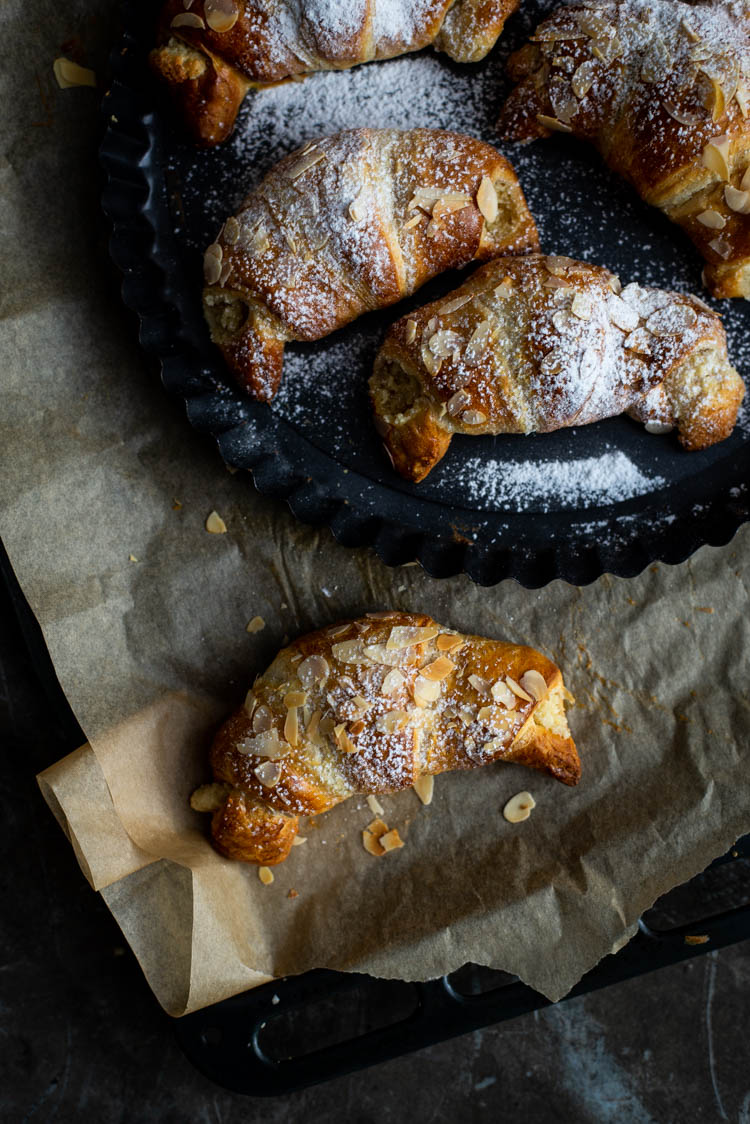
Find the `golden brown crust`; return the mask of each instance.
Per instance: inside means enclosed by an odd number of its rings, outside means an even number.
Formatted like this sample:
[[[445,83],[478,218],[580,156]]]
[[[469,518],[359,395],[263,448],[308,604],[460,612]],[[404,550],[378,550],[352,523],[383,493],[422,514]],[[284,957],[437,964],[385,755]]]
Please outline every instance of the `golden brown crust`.
[[[707,261],[706,283],[714,296],[750,296],[750,199],[744,179],[750,160],[750,9],[743,14],[734,0],[714,0],[688,4],[675,0],[605,0],[595,9],[578,4],[559,9],[536,29],[531,42],[510,58],[509,72],[518,85],[507,100],[499,123],[505,139],[529,140],[550,135],[555,128],[594,143],[610,167],[628,180],[648,203],[658,207],[685,230]],[[713,142],[718,143],[719,153],[711,152]]]
[[[367,311],[388,306],[414,291],[439,272],[504,253],[521,253],[539,246],[536,228],[512,168],[494,148],[470,137],[441,130],[418,129],[409,131],[353,129],[311,142],[276,165],[244,202],[238,214],[228,219],[215,243],[206,251],[204,307],[214,341],[241,385],[260,401],[271,401],[279,386],[285,341],[319,339]]]
[[[402,0],[401,14],[384,0],[342,0],[343,13],[313,7],[307,15],[308,5],[278,0],[224,0],[224,6],[238,18],[217,24],[207,18],[208,6],[201,0],[192,4],[186,18],[197,26],[186,25],[184,0],[168,0],[161,11],[156,47],[151,54],[151,66],[167,86],[188,129],[202,147],[219,143],[231,133],[241,103],[250,88],[271,85],[320,70],[341,69],[422,49],[430,44],[461,62],[481,60],[494,45],[508,16],[518,7],[520,0]],[[205,67],[196,75],[202,58]]]
[[[564,427],[589,423],[627,411],[640,421],[662,429],[675,427],[685,449],[700,449],[725,439],[732,431],[744,392],[743,381],[729,363],[721,319],[698,298],[632,284],[625,287],[606,269],[570,259],[532,254],[521,258],[499,258],[480,269],[458,290],[402,318],[392,326],[376,359],[370,390],[376,423],[395,468],[406,478],[419,483],[445,454],[453,433],[484,434],[547,432]]]
[[[444,630],[426,615],[391,612],[342,623],[304,636],[282,651],[254,685],[244,706],[218,730],[211,752],[211,764],[217,783],[212,828],[215,845],[226,856],[269,865],[285,859],[297,830],[297,817],[326,811],[353,794],[394,792],[414,784],[420,776],[476,767],[494,761],[517,762],[548,773],[567,784],[577,784],[581,764],[562,709],[566,693],[560,671],[547,657],[530,648]]]

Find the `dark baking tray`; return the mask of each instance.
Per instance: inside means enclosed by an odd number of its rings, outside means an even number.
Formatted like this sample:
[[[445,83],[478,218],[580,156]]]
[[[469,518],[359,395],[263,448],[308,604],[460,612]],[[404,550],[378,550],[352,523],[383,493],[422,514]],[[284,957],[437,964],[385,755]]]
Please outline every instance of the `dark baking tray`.
[[[681,562],[703,544],[723,545],[750,516],[747,484],[750,478],[750,427],[739,427],[728,441],[700,453],[683,453],[673,437],[655,438],[627,418],[612,419],[592,426],[532,437],[456,438],[446,459],[420,487],[402,482],[387,465],[371,423],[365,390],[367,370],[393,310],[368,316],[320,344],[292,346],[318,371],[322,361],[332,378],[341,373],[340,394],[323,396],[314,376],[283,392],[275,409],[251,402],[234,389],[208,339],[200,308],[201,253],[244,192],[247,175],[233,143],[200,154],[183,141],[147,72],[145,55],[152,29],[155,4],[139,0],[126,8],[123,37],[112,57],[112,81],[103,102],[104,135],[100,155],[104,176],[103,207],[111,226],[110,254],[123,275],[122,300],[139,315],[141,345],[159,361],[165,387],[185,400],[188,419],[200,431],[213,435],[227,464],[250,470],[261,493],[284,498],[301,521],[329,525],[338,541],[349,546],[371,545],[390,566],[417,559],[432,576],[447,577],[464,571],[477,582],[489,585],[511,576],[531,589],[557,578],[584,585],[606,572],[632,577],[653,561]],[[630,279],[700,292],[700,261],[681,233],[601,166],[596,155],[564,138],[506,152],[516,164],[547,250],[600,261]],[[602,506],[568,506],[533,495],[494,511],[489,500],[467,502],[467,466],[475,457],[530,466],[600,456],[604,450],[624,454],[639,471],[664,483],[645,495]],[[496,144],[493,126],[504,92],[504,60],[551,1],[530,0],[512,20],[490,60],[473,71],[482,107],[479,133]],[[750,304],[734,301],[722,305],[735,364],[750,369]],[[352,376],[337,369],[350,344],[358,345],[362,368]],[[412,299],[417,304],[453,287],[457,278],[443,276]],[[252,125],[252,103],[241,114],[245,129]],[[253,152],[263,153],[263,136],[252,136]],[[444,63],[461,77],[467,70]]]
[[[273,1096],[321,1082],[549,1005],[546,999],[510,975],[469,964],[452,974],[424,984],[320,970],[278,980],[170,1023],[185,1054],[208,1078],[230,1089],[257,1096]],[[666,895],[644,917],[635,938],[615,956],[607,956],[569,993],[573,997],[750,938],[750,836],[746,836],[703,874]],[[57,679],[42,633],[21,591],[4,550],[0,542],[0,620],[14,616],[41,688],[71,751],[85,740]]]

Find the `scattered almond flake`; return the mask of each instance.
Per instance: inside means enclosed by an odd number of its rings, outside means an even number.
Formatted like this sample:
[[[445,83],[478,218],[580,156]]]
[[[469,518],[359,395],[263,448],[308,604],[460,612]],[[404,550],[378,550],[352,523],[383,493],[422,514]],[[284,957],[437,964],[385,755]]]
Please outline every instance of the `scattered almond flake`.
[[[243,755],[250,755],[269,758],[275,760],[286,756],[289,751],[289,745],[281,740],[278,733],[274,728],[257,734],[255,737],[243,739],[235,744],[236,751]]]
[[[479,709],[477,713],[477,720],[482,723],[489,724],[494,715],[494,709],[490,704]]]
[[[399,834],[395,828],[379,837],[379,842],[384,852],[388,852],[403,847],[404,843]]]
[[[253,771],[264,787],[271,788],[275,787],[280,780],[282,769],[281,765],[275,761],[266,761],[257,766]]]
[[[729,181],[730,177],[729,158],[730,138],[724,134],[710,139],[702,152],[702,162],[705,167],[725,181]]]
[[[451,660],[444,656],[440,656],[426,666],[421,669],[421,676],[426,679],[431,680],[442,681],[448,677],[455,669],[455,665]]]
[[[413,343],[416,337],[417,329],[417,323],[413,320],[408,320],[406,325],[405,338],[406,345]]]
[[[498,704],[502,705],[507,709],[512,710],[516,708],[517,702],[516,697],[506,684],[502,679],[499,679],[492,685],[491,692],[493,700]]]
[[[225,263],[222,267],[219,279],[219,286],[224,287],[231,276],[233,271],[233,267],[231,263]]]
[[[386,675],[383,681],[382,688],[382,693],[389,696],[398,692],[403,686],[406,681],[402,672],[396,668],[392,668]]]
[[[190,807],[195,811],[202,813],[212,813],[219,809],[224,803],[230,790],[230,785],[215,782],[198,787],[190,796]]]
[[[436,637],[440,631],[438,626],[395,626],[390,631],[386,646],[387,650],[398,650],[428,642]]]
[[[135,563],[139,562],[139,560],[134,554],[130,553],[129,556],[129,560],[131,563]]]
[[[305,731],[306,737],[310,740],[314,739],[318,731],[318,729],[321,719],[321,711],[316,709],[313,713],[308,723]]]
[[[520,681],[521,687],[537,701],[541,701],[546,695],[548,691],[547,683],[544,677],[535,669],[530,669],[523,674]]]
[[[246,695],[243,706],[249,717],[252,718],[254,712],[258,704],[258,701],[251,688]]]
[[[745,86],[739,84],[735,93],[735,97],[741,112],[743,118],[747,120],[750,109],[750,94]]]
[[[485,175],[482,179],[477,194],[476,199],[477,207],[488,225],[494,223],[498,214],[498,204],[497,193],[491,179]]]
[[[438,312],[442,316],[451,314],[473,300],[473,294],[466,294],[447,301],[440,305]]]
[[[419,212],[412,216],[402,227],[402,231],[407,231],[412,229],[419,225],[424,220],[425,216],[423,212]]]
[[[266,733],[272,729],[274,717],[270,708],[264,703],[258,706],[255,711],[253,716],[252,723],[253,730],[255,734]]]
[[[459,636],[449,633],[443,633],[436,639],[436,645],[437,649],[443,652],[450,652],[455,651],[464,645],[463,639]]]
[[[505,278],[494,290],[494,295],[501,300],[505,300],[509,298],[513,291],[514,286],[512,282],[509,278]]]
[[[299,743],[299,731],[298,712],[297,707],[293,706],[288,709],[284,725],[284,736],[287,742],[293,747],[297,747]]]
[[[363,845],[366,851],[374,856],[379,857],[385,854],[385,849],[380,845],[380,840],[389,830],[386,824],[380,819],[376,819],[370,823],[366,829],[362,831],[362,837]]]
[[[666,99],[662,101],[663,108],[670,116],[680,124],[691,128],[701,124],[704,118],[702,114],[686,112],[672,102]]]
[[[697,312],[687,304],[674,304],[656,310],[648,319],[645,326],[649,332],[658,337],[681,334],[694,326],[697,320]]]
[[[53,64],[53,71],[59,87],[63,89],[78,87],[96,87],[96,75],[93,70],[83,67],[64,57],[58,57]]]
[[[449,359],[455,351],[463,342],[462,337],[453,331],[447,330],[437,330],[430,339],[428,346],[433,355],[440,359]]]
[[[627,335],[623,342],[623,347],[640,355],[646,356],[650,356],[652,352],[649,334],[644,328],[639,328]]]
[[[372,813],[376,816],[381,816],[384,814],[384,810],[374,794],[372,794],[367,796],[367,803]]]
[[[367,211],[366,191],[363,187],[358,196],[352,202],[349,207],[348,212],[352,221],[357,222],[365,218]]]
[[[466,346],[464,358],[467,364],[472,364],[478,361],[488,346],[492,330],[492,323],[486,318],[476,327]]]
[[[307,694],[302,691],[290,691],[283,697],[283,703],[285,707],[290,708],[303,706],[307,700]]]
[[[506,820],[511,823],[523,822],[529,818],[531,811],[536,805],[534,798],[529,792],[524,791],[518,793],[509,799],[504,806],[503,811],[503,815]]]
[[[602,69],[592,60],[588,60],[580,64],[575,71],[571,80],[571,85],[573,92],[578,99],[583,99],[591,88],[597,75]]]
[[[434,790],[434,775],[421,775],[414,783],[413,788],[423,805],[428,805],[432,802]]]
[[[307,171],[325,159],[325,152],[317,148],[313,148],[296,161],[288,171],[287,175],[290,180],[295,181]]]
[[[220,279],[222,271],[222,258],[215,250],[221,250],[221,247],[212,247],[205,251],[204,260],[204,277],[207,284],[212,285],[217,284]]]
[[[297,244],[291,231],[285,229],[284,235],[288,245],[292,253],[296,255],[297,251]]]
[[[345,729],[338,734],[337,741],[340,749],[344,752],[350,754],[359,752],[358,748],[351,740]]]
[[[505,678],[505,682],[510,689],[516,696],[525,701],[532,702],[533,700],[531,696],[511,677],[506,675]]]
[[[696,216],[696,221],[711,229],[721,230],[726,226],[726,219],[717,211],[709,209]]]
[[[315,653],[302,660],[297,669],[297,675],[303,687],[308,690],[320,683],[325,683],[330,673],[329,663],[322,655]]]
[[[684,936],[684,943],[687,945],[701,945],[709,942],[710,938],[709,934],[688,934]]]
[[[468,681],[471,685],[479,694],[483,694],[487,692],[490,685],[488,681],[482,677],[476,674],[470,674],[468,677]]]
[[[223,534],[227,533],[227,527],[224,521],[214,509],[206,519],[205,527],[206,531],[212,534]]]
[[[375,724],[377,731],[381,733],[391,734],[399,731],[405,728],[409,720],[409,716],[408,712],[401,710],[394,710],[379,716]]]
[[[224,226],[223,236],[224,240],[228,245],[235,245],[239,239],[241,231],[240,226],[236,218],[230,217],[226,222]]]
[[[463,410],[461,417],[461,421],[468,425],[474,426],[484,424],[487,420],[487,416],[482,411],[474,409]]]
[[[256,633],[265,628],[266,622],[262,616],[255,616],[250,620],[246,626],[246,632],[252,634]]]
[[[571,126],[555,118],[542,114],[536,114],[537,121],[545,128],[565,133],[570,133],[573,131]]]
[[[331,652],[332,656],[339,661],[345,663],[361,663],[364,652],[364,646],[360,639],[345,641],[332,645]]]
[[[307,837],[303,837],[298,835],[293,838],[292,846],[299,846],[304,845],[308,841]]]
[[[448,414],[453,417],[459,416],[462,411],[471,401],[471,396],[465,389],[460,389],[446,402],[446,409]]]
[[[429,374],[435,376],[439,374],[443,360],[435,355],[426,343],[423,342],[420,353],[423,363]]]
[[[436,701],[441,696],[441,685],[439,681],[430,680],[419,674],[416,678],[414,684],[414,696],[415,700],[419,705]]]
[[[629,333],[635,330],[639,325],[640,318],[637,311],[628,305],[624,300],[613,293],[609,297],[607,303],[607,310],[610,321],[616,326],[622,330]]]
[[[407,210],[411,211],[418,208],[430,213],[434,205],[443,193],[440,188],[419,188],[414,193],[408,205]]]
[[[170,26],[175,28],[183,26],[187,27],[191,27],[195,29],[205,29],[205,23],[203,19],[195,13],[186,12],[177,14],[172,20]]]
[[[235,24],[239,16],[239,10],[235,0],[204,0],[204,9],[206,22],[211,29],[220,34],[227,33]]]
[[[593,309],[593,300],[590,293],[576,292],[571,305],[571,311],[574,316],[582,320],[590,320]]]
[[[566,256],[560,255],[546,255],[544,262],[545,267],[552,276],[562,277],[568,269],[576,264],[575,260]]]
[[[266,866],[260,866],[258,869],[259,880],[265,885],[271,885],[274,881],[274,873]]]
[[[644,427],[647,433],[658,435],[663,435],[672,431],[674,427],[673,425],[656,421],[647,421]]]
[[[724,197],[727,204],[732,211],[743,214],[750,214],[750,191],[738,189],[728,184],[724,190]]]

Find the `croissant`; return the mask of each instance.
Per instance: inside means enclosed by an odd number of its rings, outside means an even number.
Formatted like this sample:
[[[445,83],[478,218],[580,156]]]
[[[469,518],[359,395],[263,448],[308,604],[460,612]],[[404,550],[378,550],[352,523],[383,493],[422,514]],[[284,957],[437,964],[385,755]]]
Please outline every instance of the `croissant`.
[[[680,442],[688,449],[700,449],[726,438],[734,427],[745,384],[729,362],[721,319],[698,298],[632,284],[622,288],[618,278],[606,269],[565,258],[534,255],[521,258],[500,258],[483,267],[453,293],[402,318],[390,330],[377,357],[369,386],[377,425],[396,470],[411,481],[421,481],[446,453],[453,433],[482,434],[547,432],[571,425],[581,425],[627,411],[657,433],[676,425]]]
[[[204,308],[213,339],[239,383],[256,399],[271,401],[281,381],[285,341],[319,339],[366,312],[395,303],[444,270],[505,252],[520,252],[538,247],[536,228],[512,168],[492,147],[462,134],[422,129],[407,131],[356,129],[314,141],[277,164],[224,225],[216,242],[205,253]]]
[[[289,0],[169,0],[162,9],[157,34],[158,45],[150,54],[151,67],[168,87],[189,130],[200,145],[209,146],[223,141],[232,131],[239,108],[249,89],[276,84],[320,70],[342,69],[423,49],[431,44],[458,62],[476,62],[487,54],[500,35],[507,17],[519,7],[519,0]]]
[[[750,296],[750,5],[733,0],[702,0],[690,4],[672,0],[599,0],[560,8],[538,27],[530,43],[510,57],[509,73],[518,84],[504,106],[499,126],[506,139],[531,140],[556,130],[588,140],[597,147],[608,165],[632,184],[645,201],[657,207],[684,229],[707,261],[703,280],[714,297]]]
[[[216,782],[195,791],[191,803],[198,811],[212,811],[212,837],[215,848],[227,857],[271,866],[286,859],[297,833],[299,817],[325,812],[354,794],[391,793],[412,785],[421,777],[459,769],[471,769],[495,761],[516,762],[545,772],[566,784],[575,786],[580,776],[580,761],[565,718],[564,702],[571,701],[559,669],[542,654],[530,648],[459,633],[442,627],[425,615],[385,611],[310,633],[280,652],[265,673],[256,680],[243,705],[218,731],[209,756]]]

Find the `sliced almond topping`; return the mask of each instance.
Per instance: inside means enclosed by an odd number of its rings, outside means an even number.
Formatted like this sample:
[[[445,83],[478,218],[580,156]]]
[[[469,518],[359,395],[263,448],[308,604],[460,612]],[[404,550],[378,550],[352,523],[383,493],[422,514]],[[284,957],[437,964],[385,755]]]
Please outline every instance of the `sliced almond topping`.
[[[297,179],[308,170],[320,162],[325,159],[325,153],[316,148],[312,148],[299,159],[292,166],[287,173],[288,178],[293,181]]]
[[[469,340],[465,350],[465,361],[470,364],[476,362],[487,349],[492,331],[492,323],[486,318],[476,327]]]
[[[346,730],[339,735],[338,742],[340,749],[344,752],[351,754],[359,752],[358,748],[351,740]]]
[[[438,635],[440,629],[436,626],[427,626],[423,627],[411,626],[395,626],[390,632],[386,646],[387,650],[397,650],[428,642]]]
[[[507,685],[513,693],[523,700],[530,702],[534,701],[530,695],[510,676],[506,676],[505,681]]]
[[[357,222],[363,219],[366,215],[367,209],[366,191],[363,187],[358,196],[352,202],[349,207],[349,215],[352,220]]]
[[[331,652],[334,658],[345,663],[357,663],[361,662],[364,654],[364,647],[360,639],[346,641],[332,645]]]
[[[511,823],[516,823],[524,821],[529,818],[532,809],[536,806],[536,802],[531,794],[525,791],[516,794],[508,800],[503,809],[503,815],[506,820]]]
[[[332,626],[326,630],[326,636],[335,637],[345,634],[352,626],[350,621]]]
[[[649,421],[645,423],[644,429],[650,434],[655,435],[664,435],[670,432],[674,429],[674,425],[658,421]]]
[[[417,323],[413,320],[408,320],[406,325],[405,338],[406,345],[409,345],[414,342],[417,332]]]
[[[276,760],[285,757],[289,751],[289,745],[281,740],[277,731],[273,729],[268,731],[262,732],[254,737],[244,739],[236,744],[237,751],[244,755],[253,755],[259,757],[266,757],[272,760]]]
[[[502,679],[498,679],[493,685],[491,689],[492,696],[495,702],[506,707],[506,709],[512,710],[516,708],[516,697],[506,684]]]
[[[496,220],[498,213],[498,203],[497,194],[492,181],[488,176],[484,176],[477,191],[476,202],[479,210],[488,225],[490,225]]]
[[[726,101],[723,88],[718,80],[715,77],[708,75],[712,88],[712,120],[714,123],[718,121],[724,113],[726,105]]]
[[[274,881],[274,873],[266,866],[260,866],[258,869],[259,880],[265,885],[271,885]]]
[[[303,706],[307,700],[307,694],[302,691],[290,691],[284,696],[283,701],[285,707],[290,708]]]
[[[461,415],[461,419],[465,424],[474,426],[484,424],[487,420],[487,416],[482,411],[474,409],[466,409]]]
[[[246,626],[246,632],[252,634],[259,632],[265,627],[265,619],[261,616],[254,616],[248,623]]]
[[[221,34],[230,30],[235,24],[239,16],[239,10],[235,0],[204,0],[204,10],[207,24],[214,31]]]
[[[398,732],[406,727],[409,720],[409,716],[408,712],[401,710],[394,710],[382,715],[377,719],[376,728],[380,733],[392,734]]]
[[[207,284],[213,285],[219,282],[222,271],[222,260],[223,252],[220,246],[215,247],[211,246],[205,253],[204,258],[204,277]],[[221,254],[214,252],[216,250],[220,251]]]
[[[432,802],[434,789],[434,777],[431,775],[424,775],[417,778],[413,786],[416,793],[423,805],[428,805]]]
[[[547,683],[544,677],[535,669],[530,669],[522,675],[520,682],[522,688],[531,695],[534,700],[539,701],[545,697],[548,691]]]
[[[224,521],[214,509],[209,515],[206,520],[205,527],[206,531],[212,534],[223,534],[227,533],[227,527]]]
[[[490,685],[488,681],[476,674],[470,674],[468,680],[471,685],[478,693],[483,694],[487,692]]]
[[[539,124],[548,129],[565,133],[570,133],[573,131],[571,126],[562,122],[555,118],[542,114],[537,114],[536,117]]]
[[[439,222],[444,215],[448,215],[463,209],[471,204],[471,199],[466,193],[445,193],[435,202],[432,208],[432,217],[434,222]]]
[[[589,91],[600,69],[593,60],[588,60],[579,65],[572,76],[571,83],[572,88],[575,95],[579,100],[584,98]]]
[[[586,321],[590,319],[593,311],[593,302],[592,295],[588,293],[576,292],[571,305],[571,312],[579,319]]]
[[[372,702],[361,695],[358,694],[353,697],[352,702],[360,711],[366,711],[371,708]]]
[[[462,411],[471,401],[471,396],[465,389],[460,389],[446,402],[446,409],[448,414],[453,417],[459,416]]]
[[[696,216],[696,221],[711,229],[721,230],[726,226],[726,219],[717,211],[709,209]]]
[[[230,217],[225,224],[223,234],[223,238],[228,245],[232,245],[236,244],[240,236],[240,226],[236,218]]]
[[[443,652],[452,652],[463,646],[464,642],[462,638],[453,634],[448,633],[444,633],[437,637],[436,644],[437,649]]]
[[[258,704],[258,701],[251,689],[247,692],[244,703],[244,708],[250,718],[252,718],[254,712]]]
[[[505,278],[494,290],[494,295],[501,300],[505,300],[509,298],[513,291],[514,286],[512,280],[509,278]]]
[[[451,660],[444,656],[440,656],[428,665],[421,669],[421,676],[426,679],[431,680],[441,681],[447,678],[455,669],[455,665]]]
[[[439,681],[430,680],[419,674],[416,678],[414,684],[414,698],[418,705],[424,705],[428,703],[436,701],[440,696],[441,692],[441,686]]]
[[[273,714],[270,708],[265,704],[261,704],[255,711],[253,716],[252,725],[254,733],[258,734],[270,731],[273,725]]]
[[[439,315],[449,315],[456,311],[468,303],[473,300],[473,294],[467,294],[455,298],[446,302],[439,307]]]
[[[546,268],[553,276],[563,276],[569,267],[576,265],[574,260],[569,257],[561,255],[546,255],[544,263]]]
[[[398,692],[403,686],[405,682],[405,678],[402,672],[396,668],[392,668],[386,675],[383,681],[382,688],[382,693],[389,696]]]
[[[83,86],[96,87],[96,75],[93,70],[83,67],[64,57],[58,57],[53,64],[53,72],[60,88],[64,89]]]
[[[205,29],[205,21],[195,13],[187,12],[177,14],[172,20],[170,26],[173,27],[191,27],[197,29]]]
[[[330,670],[327,660],[321,655],[316,653],[306,657],[299,665],[297,669],[297,674],[303,687],[308,690],[319,683],[323,683],[327,680]]]
[[[403,225],[402,230],[407,231],[419,225],[425,217],[424,213],[420,211],[414,215]]]
[[[386,853],[404,846],[404,842],[400,837],[398,830],[394,828],[380,837],[379,842],[381,846]]]
[[[366,722],[361,719],[354,722],[350,727],[350,733],[355,736],[358,736],[365,728]]]
[[[477,713],[477,720],[487,725],[491,720],[494,714],[494,708],[490,704],[479,709]]]
[[[277,761],[266,761],[255,768],[254,772],[264,787],[272,788],[277,785],[281,777],[282,767]]]
[[[720,257],[725,260],[731,256],[732,248],[730,244],[725,240],[717,238],[708,243],[709,247]]]
[[[649,334],[645,329],[639,328],[627,335],[623,341],[623,347],[640,355],[646,356],[650,356],[652,353]]]
[[[732,211],[739,213],[746,214],[750,213],[750,191],[746,190],[740,190],[728,184],[724,190],[724,197],[727,204]]]
[[[607,304],[607,310],[610,321],[622,330],[626,332],[632,332],[638,327],[640,320],[638,312],[627,304],[624,300],[613,293],[608,297]]]
[[[298,835],[293,839],[292,846],[299,846],[304,845],[307,841],[307,837],[302,837]]]
[[[739,84],[735,93],[735,97],[739,107],[743,119],[747,119],[750,111],[750,95],[745,85]]]
[[[291,746],[296,747],[299,743],[299,730],[298,711],[296,707],[292,706],[288,710],[285,720],[284,727],[284,737]]]
[[[318,731],[321,719],[321,714],[320,710],[315,710],[312,715],[305,731],[307,739],[314,739]]]
[[[367,795],[367,803],[372,813],[376,816],[381,816],[384,814],[384,810],[375,795]]]
[[[702,153],[702,160],[705,167],[725,181],[729,181],[730,177],[729,159],[730,139],[727,135],[720,135],[709,140]]]

